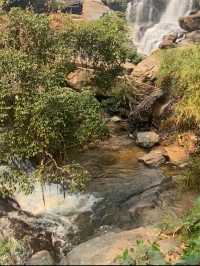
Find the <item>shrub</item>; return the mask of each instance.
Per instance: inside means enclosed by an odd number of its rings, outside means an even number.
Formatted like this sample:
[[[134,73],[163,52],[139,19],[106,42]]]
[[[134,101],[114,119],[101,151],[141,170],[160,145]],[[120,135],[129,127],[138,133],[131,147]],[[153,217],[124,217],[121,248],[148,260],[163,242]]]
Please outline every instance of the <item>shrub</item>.
[[[82,60],[82,63],[87,65],[91,67],[95,70],[95,79],[94,77],[95,85],[98,87],[106,90],[111,88],[113,80],[120,74],[122,69],[120,64],[125,63],[127,56],[128,51],[127,46],[127,33],[128,33],[126,25],[125,20],[120,17],[114,13],[110,13],[112,14],[107,14],[97,21],[80,24],[76,31],[75,42],[75,49],[76,57]]]
[[[11,238],[5,238],[5,239],[0,241],[0,264],[3,265],[20,265],[24,263],[24,260],[27,254],[26,254],[27,252],[24,245],[25,243],[20,242],[22,241],[16,241],[15,239]]]
[[[180,261],[178,265],[199,265],[200,259],[200,255],[199,251],[200,247],[200,199],[198,199],[195,204],[193,208],[192,208],[184,219],[183,218],[182,235],[184,236],[185,242],[186,247],[184,251]]]
[[[68,165],[67,156],[68,149],[73,147],[80,146],[96,138],[102,137],[107,132],[104,124],[101,118],[101,110],[99,104],[92,94],[87,91],[80,93],[74,91],[66,87],[65,75],[73,69],[72,56],[73,41],[68,48],[65,44],[65,35],[60,31],[54,31],[50,26],[48,17],[44,15],[37,15],[30,12],[14,9],[9,13],[7,30],[3,40],[4,45],[0,50],[0,120],[3,131],[1,134],[1,149],[0,154],[2,159],[8,163],[13,156],[21,160],[28,159],[34,160],[37,164],[38,168],[31,176],[20,172],[9,175],[1,175],[0,178],[2,192],[1,196],[11,195],[16,191],[17,187],[27,192],[31,191],[31,185],[35,179],[41,182],[49,181],[65,183],[67,179],[71,179],[71,185],[73,189],[79,187],[83,189],[85,184],[88,180],[86,173],[80,168]],[[79,180],[75,174],[78,174]]]
[[[128,60],[130,63],[137,64],[141,62],[143,58],[142,57],[138,52],[137,49],[129,49],[128,56]]]
[[[129,83],[125,80],[120,79],[122,80],[118,80],[113,84],[111,92],[111,96],[110,96],[106,99],[101,101],[102,106],[106,112],[110,113],[112,115],[117,114],[122,116],[127,117],[130,112],[132,109],[137,103],[136,93],[134,90],[134,85]]]
[[[123,253],[122,255],[117,258],[117,262],[121,265],[166,265],[165,259],[164,256],[160,250],[160,248],[158,244],[154,242],[154,243],[147,242],[146,244],[143,240],[137,240],[136,247],[131,249],[130,251],[126,249]]]
[[[19,98],[16,102],[14,113],[14,120],[11,130],[10,127],[4,137],[4,145],[6,142],[6,148],[5,152],[9,155],[18,155],[24,158],[32,158],[36,156],[42,155],[46,152],[57,155],[60,158],[65,155],[66,151],[73,146],[82,145],[95,138],[102,136],[105,132],[105,128],[100,116],[100,106],[93,96],[89,92],[78,93],[65,88],[61,90],[60,88],[54,89],[52,87],[52,91],[43,93],[35,96],[33,103],[29,101]]]
[[[188,189],[193,189],[197,191],[200,191],[200,159],[199,154],[196,154],[190,159],[189,163],[185,172],[185,187]]]

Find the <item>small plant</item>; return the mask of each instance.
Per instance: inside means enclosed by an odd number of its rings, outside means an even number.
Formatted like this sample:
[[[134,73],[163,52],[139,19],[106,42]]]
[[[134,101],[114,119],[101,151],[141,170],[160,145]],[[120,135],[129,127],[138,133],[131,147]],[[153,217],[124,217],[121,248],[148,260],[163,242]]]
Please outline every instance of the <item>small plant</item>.
[[[186,189],[193,189],[197,191],[200,191],[200,158],[199,154],[195,154],[190,160],[187,168],[185,172],[184,187],[185,185]]]
[[[24,264],[24,263],[29,251],[25,248],[25,243],[22,242],[24,241],[18,241],[13,238],[8,238],[10,239],[5,238],[5,239],[0,241],[0,265],[20,265]]]
[[[143,58],[138,52],[137,49],[132,49],[134,50],[130,50],[128,54],[128,60],[130,63],[137,64],[141,62]]]
[[[156,242],[152,243],[148,242],[146,243],[142,240],[137,240],[136,245],[136,247],[129,250],[125,250],[122,255],[117,258],[117,262],[121,265],[166,265],[165,258],[164,260],[164,255],[161,253],[159,245]]]
[[[134,262],[134,260],[129,252],[128,248],[127,250],[126,248],[123,253],[117,258],[117,262],[121,265],[135,265]]]
[[[183,236],[185,241],[185,246],[186,246],[180,261],[179,261],[178,265],[199,265],[200,261],[200,198],[199,198],[192,209],[186,216],[183,220],[182,233]]]

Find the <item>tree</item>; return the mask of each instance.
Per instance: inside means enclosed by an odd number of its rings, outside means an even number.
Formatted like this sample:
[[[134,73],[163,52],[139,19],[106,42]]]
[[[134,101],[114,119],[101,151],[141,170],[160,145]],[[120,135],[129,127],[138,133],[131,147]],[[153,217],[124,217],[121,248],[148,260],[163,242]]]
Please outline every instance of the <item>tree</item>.
[[[65,45],[62,33],[51,30],[47,16],[34,14],[30,12],[14,9],[9,14],[9,20],[6,33],[2,42],[4,44],[0,52],[0,118],[1,125],[4,130],[1,136],[1,147],[0,156],[4,161],[9,162],[11,158],[16,157],[23,160],[26,159],[34,160],[38,167],[35,173],[34,177],[25,175],[22,171],[18,171],[17,176],[18,184],[23,189],[29,191],[30,186],[35,178],[43,182],[50,180],[54,182],[66,182],[73,177],[73,187],[78,187],[80,182],[80,188],[84,187],[84,181],[88,180],[83,170],[72,165],[66,165],[67,159],[67,153],[69,148],[82,145],[94,139],[102,136],[106,133],[106,129],[101,117],[99,104],[92,94],[87,91],[79,93],[67,88],[65,79],[65,75],[73,69],[72,56],[71,48]],[[13,194],[17,186],[16,179],[11,176],[2,174],[0,177],[1,190],[9,194],[8,187]]]

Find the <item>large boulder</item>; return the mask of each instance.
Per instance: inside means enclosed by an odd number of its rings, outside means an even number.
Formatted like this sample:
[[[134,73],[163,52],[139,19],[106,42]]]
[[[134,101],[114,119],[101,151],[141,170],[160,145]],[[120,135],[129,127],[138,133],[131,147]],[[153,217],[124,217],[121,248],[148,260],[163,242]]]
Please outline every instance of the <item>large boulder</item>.
[[[147,82],[151,84],[155,81],[157,73],[158,73],[160,62],[159,53],[157,52],[155,52],[148,56],[137,65],[134,69],[132,75],[133,80],[135,80],[138,84],[143,85],[141,84]]]
[[[197,12],[188,16],[183,17],[182,16],[179,20],[180,27],[186,31],[190,32],[198,30],[200,30],[200,11]]]
[[[55,262],[54,261],[50,253],[46,250],[41,250],[43,251],[40,251],[36,253],[27,261],[25,265],[54,265]]]
[[[148,228],[140,228],[133,230],[120,232],[118,233],[113,232],[100,236],[81,244],[73,249],[68,255],[61,263],[61,265],[110,265],[117,264],[116,258],[123,253],[124,250],[128,248],[133,248],[137,240],[144,240],[154,242],[159,235],[159,230],[150,227]]]
[[[69,73],[66,79],[70,87],[74,89],[79,91],[80,90],[85,87],[89,84],[90,84],[93,77],[93,70],[84,68],[78,68],[73,72]]]

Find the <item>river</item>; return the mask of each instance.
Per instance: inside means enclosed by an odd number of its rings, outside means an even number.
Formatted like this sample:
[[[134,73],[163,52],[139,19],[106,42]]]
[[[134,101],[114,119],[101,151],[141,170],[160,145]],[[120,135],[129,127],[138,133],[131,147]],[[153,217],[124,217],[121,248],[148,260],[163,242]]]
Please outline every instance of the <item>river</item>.
[[[118,123],[109,122],[109,126],[111,133],[111,137],[90,148],[77,152],[70,152],[70,159],[78,162],[88,170],[92,177],[92,179],[85,193],[70,193],[66,192],[64,197],[62,188],[55,184],[47,184],[42,190],[41,186],[36,184],[35,189],[31,195],[17,194],[16,198],[22,209],[34,215],[37,219],[32,219],[32,223],[48,230],[54,235],[54,241],[59,244],[59,252],[64,255],[74,246],[94,236],[108,231],[134,228],[140,226],[140,219],[138,219],[138,210],[148,208],[154,208],[157,204],[161,192],[168,187],[171,179],[165,176],[160,169],[149,168],[138,162],[138,158],[146,152],[134,145],[134,141],[128,137],[128,133],[125,129],[126,122]]]

